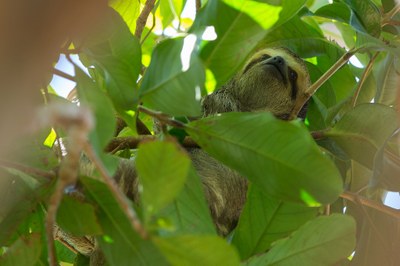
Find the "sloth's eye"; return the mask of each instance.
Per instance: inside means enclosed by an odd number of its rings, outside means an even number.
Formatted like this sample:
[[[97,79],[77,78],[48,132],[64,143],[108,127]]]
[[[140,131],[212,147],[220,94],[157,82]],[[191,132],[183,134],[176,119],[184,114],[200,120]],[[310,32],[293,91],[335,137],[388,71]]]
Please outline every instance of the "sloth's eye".
[[[271,56],[267,54],[265,54],[261,56],[261,61],[263,61],[267,59],[271,58]]]
[[[292,70],[290,70],[289,75],[290,75],[290,79],[293,81],[296,81],[297,77],[298,77],[296,72]]]

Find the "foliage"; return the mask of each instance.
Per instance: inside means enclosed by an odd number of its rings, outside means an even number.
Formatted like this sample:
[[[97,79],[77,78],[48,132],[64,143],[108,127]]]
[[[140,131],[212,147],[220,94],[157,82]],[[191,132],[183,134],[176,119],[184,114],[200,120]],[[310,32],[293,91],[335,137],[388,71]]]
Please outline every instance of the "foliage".
[[[81,106],[88,106],[92,111],[96,123],[89,135],[89,141],[109,173],[114,173],[118,157],[135,157],[142,187],[142,205],[133,207],[149,235],[145,240],[133,228],[111,191],[97,176],[80,176],[79,183],[85,194],[84,200],[64,197],[57,215],[58,225],[67,232],[78,235],[94,235],[110,265],[364,265],[398,265],[399,260],[400,237],[392,237],[400,230],[399,213],[381,204],[386,191],[400,192],[400,156],[398,142],[398,121],[400,54],[400,7],[394,0],[339,0],[331,2],[323,0],[234,0],[205,0],[193,19],[181,15],[187,0],[157,1],[148,19],[143,34],[137,33],[141,26],[139,17],[147,7],[145,1],[127,0],[112,0],[102,20],[87,35],[69,40],[60,53],[78,54],[86,70],[74,65],[77,97]],[[255,50],[266,46],[286,46],[306,60],[312,81],[316,81],[348,51],[352,50],[362,66],[349,63],[340,68],[333,69],[334,73],[311,98],[305,123],[298,121],[285,122],[265,113],[229,113],[214,117],[191,119],[201,114],[201,97],[228,81]],[[8,159],[19,164],[1,163],[0,174],[7,186],[0,186],[3,206],[0,210],[0,265],[47,265],[47,253],[44,221],[49,198],[54,188],[54,178],[39,175],[59,167],[56,141],[52,150],[54,131],[47,130],[15,145],[17,153]],[[245,206],[236,229],[226,240],[217,236],[202,192],[201,185],[187,154],[179,142],[188,135],[211,155],[248,178],[251,182]],[[140,111],[139,104],[153,110],[156,117],[176,124],[162,125],[163,131],[151,141],[127,149],[123,144],[111,156],[103,151],[113,138],[116,116],[124,120],[126,126],[119,136],[136,138],[142,133],[139,120],[151,129],[151,119]],[[60,262],[87,265],[87,260],[69,250],[66,246],[57,244],[57,256]],[[47,101],[66,101],[47,88]],[[56,129],[57,137],[66,137],[63,129]]]

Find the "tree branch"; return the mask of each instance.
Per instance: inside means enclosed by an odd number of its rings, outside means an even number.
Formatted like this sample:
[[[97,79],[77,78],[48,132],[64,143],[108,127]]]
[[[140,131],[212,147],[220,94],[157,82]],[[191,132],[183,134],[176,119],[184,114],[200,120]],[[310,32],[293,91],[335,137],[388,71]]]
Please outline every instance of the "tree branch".
[[[62,77],[73,82],[76,82],[75,78],[72,76],[66,73],[54,68],[53,70],[53,74],[57,75],[58,76]]]
[[[196,0],[196,7],[195,5],[196,9],[196,13],[198,13],[201,8],[201,0]]]
[[[381,204],[363,197],[351,192],[347,191],[346,191],[339,196],[342,198],[348,200],[354,203],[369,207],[398,219],[400,219],[400,211],[389,207],[385,205]]]
[[[140,40],[145,26],[149,15],[153,8],[154,8],[155,0],[147,0],[143,9],[139,17],[136,22],[135,36]]]
[[[110,141],[105,149],[105,152],[113,152],[127,148],[131,149],[135,149],[138,148],[139,143],[147,141],[153,141],[159,139],[157,136],[149,135],[139,135],[141,136],[131,137],[118,137],[114,138]],[[185,137],[185,138],[181,144],[183,147],[188,148],[198,148],[199,146],[193,139],[189,137]]]
[[[141,105],[138,106],[138,111],[145,113],[160,121],[162,123],[178,128],[185,128],[185,124],[179,121],[174,119],[167,115],[161,112],[152,110],[145,107]]]
[[[303,106],[318,89],[335,73],[344,65],[345,65],[352,56],[359,50],[357,47],[346,52],[331,68],[327,71],[313,84],[301,95],[296,99],[295,105],[290,115],[288,120],[292,120],[296,118],[299,112]]]
[[[141,44],[143,44],[147,38],[148,38],[155,27],[156,23],[156,18],[157,17],[153,16],[152,25],[148,32],[147,33],[144,37],[143,40],[140,41]]]
[[[26,174],[31,175],[38,177],[42,177],[50,181],[54,179],[56,175],[56,173],[51,171],[46,171],[39,169],[31,167],[26,166],[18,163],[2,160],[0,160],[0,167],[11,168],[18,170]]]

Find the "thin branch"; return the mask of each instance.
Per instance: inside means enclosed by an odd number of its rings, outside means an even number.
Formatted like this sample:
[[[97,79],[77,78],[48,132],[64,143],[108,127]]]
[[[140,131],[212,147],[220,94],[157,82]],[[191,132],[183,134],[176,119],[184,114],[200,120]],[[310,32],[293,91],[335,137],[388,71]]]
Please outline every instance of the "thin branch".
[[[62,48],[61,53],[66,55],[77,54],[81,53],[81,49],[80,48],[70,49],[66,48],[68,49],[63,49]]]
[[[56,214],[62,198],[64,189],[67,185],[60,177],[57,181],[55,189],[49,200],[48,205],[46,219],[46,225],[45,229],[47,238],[47,243],[48,253],[49,265],[54,266],[58,265],[57,260],[56,250],[54,242],[54,227],[56,223]]]
[[[196,0],[196,13],[198,13],[201,8],[201,0]]]
[[[370,73],[372,69],[372,67],[376,59],[380,52],[376,52],[370,60],[364,71],[362,76],[358,84],[356,91],[353,96],[352,101],[351,103],[353,107],[355,107],[359,95],[361,91],[361,89],[365,81]]]
[[[139,135],[141,136],[131,137],[121,137],[113,138],[109,143],[105,149],[105,152],[110,153],[114,152],[118,150],[125,149],[125,148],[134,149],[138,148],[138,147],[141,142],[152,141],[159,139],[157,136],[149,135]],[[198,148],[199,146],[193,139],[189,137],[185,137],[185,138],[181,144],[183,147],[188,148]]]
[[[58,76],[62,77],[69,80],[73,82],[76,82],[75,77],[72,76],[66,73],[54,68],[53,70],[53,74],[57,75]]]
[[[329,130],[330,129],[323,129],[325,130],[317,131],[311,131],[310,133],[314,140],[318,140],[323,139],[326,137],[325,132]]]
[[[347,191],[340,195],[341,198],[348,200],[354,203],[369,207],[398,219],[400,219],[400,211],[389,207],[385,205],[381,204],[363,197],[351,192]]]
[[[140,41],[142,33],[146,24],[148,17],[150,13],[153,9],[155,4],[155,0],[147,0],[143,9],[139,17],[136,22],[135,36],[136,36]]]
[[[396,4],[393,8],[393,9],[389,11],[389,12],[384,15],[384,22],[385,20],[389,20],[392,19],[399,11],[400,13],[400,4]]]
[[[26,166],[18,163],[2,160],[0,160],[0,167],[12,168],[20,171],[28,175],[32,175],[38,177],[42,177],[50,181],[54,179],[56,175],[56,173],[51,171],[46,171],[39,169],[31,167]]]
[[[144,39],[139,42],[142,44],[143,44],[147,38],[148,38],[155,27],[156,23],[156,18],[153,14],[152,24],[151,28],[149,30],[146,34],[144,38],[142,38]]]
[[[304,95],[300,95],[296,101],[293,110],[292,110],[288,120],[292,120],[296,118],[299,112],[303,106],[318,89],[335,73],[343,66],[347,63],[350,58],[359,50],[357,47],[346,52],[331,68],[327,71],[313,84],[302,94]]]
[[[147,114],[158,120],[163,123],[178,128],[184,128],[186,127],[185,124],[179,121],[174,119],[167,115],[161,112],[152,110],[141,105],[137,107],[139,111]]]
[[[119,189],[113,178],[107,173],[107,171],[102,163],[98,158],[90,144],[87,142],[84,148],[84,151],[88,157],[93,163],[99,171],[104,180],[106,184],[109,188],[123,211],[129,220],[131,224],[133,229],[144,239],[148,239],[148,234],[147,232],[141,223],[135,212],[131,207],[129,202],[123,193]]]

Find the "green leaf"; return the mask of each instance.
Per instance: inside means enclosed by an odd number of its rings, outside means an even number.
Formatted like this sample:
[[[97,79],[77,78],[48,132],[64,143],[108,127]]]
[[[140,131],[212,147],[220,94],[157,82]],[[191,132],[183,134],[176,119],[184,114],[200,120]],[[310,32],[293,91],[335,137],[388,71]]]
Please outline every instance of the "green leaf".
[[[159,44],[154,50],[151,62],[143,78],[143,81],[139,91],[141,98],[146,106],[174,116],[199,116],[201,111],[200,104],[201,91],[204,86],[205,74],[204,69],[194,50],[195,40],[195,35],[190,35],[185,38],[168,39]]]
[[[69,196],[64,196],[59,207],[57,211],[57,224],[64,230],[77,236],[92,235],[96,235],[101,233],[102,231],[98,223],[94,207],[90,204],[81,202],[78,200]]]
[[[21,265],[28,266],[32,265],[32,266],[36,265],[39,260],[42,248],[41,236],[38,234],[31,234],[27,236],[21,236],[7,251],[7,252],[0,257],[0,264],[3,266],[12,266]]]
[[[395,109],[379,104],[362,104],[357,106],[352,110],[346,113],[334,127],[325,133],[325,135],[333,139],[351,158],[359,162],[368,168],[372,169],[375,155],[377,151],[385,142],[387,138],[391,136],[394,131],[397,127],[397,115]]]
[[[160,4],[160,14],[163,27],[163,29],[167,28],[175,18],[180,20],[180,16],[186,3],[186,0],[174,0],[172,1],[161,1]]]
[[[238,69],[240,65],[244,63],[248,55],[267,34],[269,30],[282,24],[296,14],[303,7],[305,0],[287,1],[283,1],[281,6],[271,5],[255,1],[242,1],[208,1],[206,7],[200,11],[190,32],[202,32],[207,26],[213,26],[217,35],[217,39],[206,44],[202,49],[201,56],[206,66],[212,70],[219,86],[226,82]]]
[[[55,241],[55,243],[57,258],[58,258],[60,262],[64,262],[73,264],[77,256],[75,253],[63,244],[62,245],[59,241]]]
[[[141,50],[139,41],[132,34],[123,20],[117,12],[110,8],[104,15],[104,19],[97,32],[90,34],[84,42],[82,49],[81,59],[85,62],[87,67],[94,66],[104,81],[105,88],[113,103],[117,111],[122,115],[128,110],[134,110],[137,103],[137,86],[136,82],[141,70]]]
[[[385,51],[390,52],[393,56],[398,57],[400,57],[400,48],[399,50],[395,43],[392,44],[390,41],[386,42],[382,40],[361,32],[358,32],[356,38],[357,36],[356,43],[356,47],[362,49],[359,51],[363,52],[364,51],[368,52],[375,51]]]
[[[7,190],[11,194],[1,193],[1,201],[5,210],[2,210],[2,215],[0,225],[0,246],[8,246],[9,244],[17,234],[28,233],[32,230],[28,229],[34,224],[30,219],[36,215],[35,211],[39,205],[39,203],[46,200],[50,193],[49,184],[42,185],[34,190],[28,187],[18,179],[15,179],[11,181],[15,186],[8,186]],[[4,186],[7,183],[3,183]]]
[[[310,221],[301,227],[288,238],[280,241],[275,244],[267,254],[250,259],[246,264],[250,266],[261,265],[302,265],[317,266],[332,265],[348,256],[353,252],[355,245],[355,234],[356,228],[354,220],[349,216],[338,214],[334,214],[330,216],[323,216]]]
[[[110,173],[114,172],[117,166],[115,158],[103,153],[104,149],[111,139],[113,137],[116,125],[116,116],[110,100],[100,88],[98,83],[89,78],[82,70],[75,66],[75,72],[77,83],[78,96],[82,105],[90,107],[95,119],[95,126],[89,135],[90,143],[97,154],[100,157],[106,168]]]
[[[90,257],[85,256],[81,254],[78,254],[76,257],[76,258],[73,265],[76,266],[86,266],[90,265]]]
[[[400,66],[396,66],[396,62],[398,61],[398,58],[395,59],[392,54],[388,53],[385,57],[376,67],[376,83],[377,93],[375,98],[375,102],[384,104],[390,106],[396,104],[396,98],[398,91],[398,85],[400,81]]]
[[[306,222],[316,216],[318,209],[296,204],[284,202],[276,199],[263,192],[256,186],[251,185],[248,194],[246,203],[240,218],[239,223],[235,231],[232,242],[237,248],[242,260],[246,259],[253,255],[265,252],[270,248],[272,243],[277,240],[287,236]]]
[[[166,265],[165,259],[159,252],[151,241],[142,239],[133,229],[127,218],[124,214],[113,196],[104,183],[85,177],[81,177],[81,182],[87,191],[89,196],[99,205],[98,214],[99,222],[105,235],[102,237],[97,237],[98,244],[103,252],[109,265],[121,266],[134,264],[137,265]]]
[[[283,200],[299,202],[314,206],[317,202],[325,204],[332,202],[338,197],[342,190],[342,182],[339,173],[331,161],[324,157],[304,126],[297,122],[290,123],[276,119],[271,113],[226,113],[213,117],[209,117],[190,123],[187,129],[189,134],[205,151],[231,168],[236,170],[246,177],[264,191]]]
[[[346,4],[350,6],[350,7],[354,12],[357,18],[355,26],[358,26],[359,21],[361,21],[363,25],[366,30],[366,32],[377,38],[380,36],[381,28],[381,16],[378,7],[370,0],[345,0]],[[351,18],[350,23],[353,27],[353,18]]]
[[[322,7],[315,12],[315,15],[323,17],[332,19],[350,24],[356,30],[365,32],[365,29],[362,23],[358,19],[350,8],[349,6],[342,2],[334,2],[334,3],[327,5],[322,6]]]
[[[231,265],[229,266],[239,265],[239,258],[237,253],[232,246],[231,246],[223,239],[216,236],[192,236],[188,235],[184,236],[163,238],[155,238],[155,242],[157,245],[167,258],[171,265]]]
[[[135,33],[137,17],[138,18],[140,14],[140,2],[136,0],[109,0],[109,4],[112,8],[118,12],[125,22],[129,28],[132,34],[134,34]]]
[[[153,141],[141,144],[137,154],[136,163],[136,168],[139,176],[139,180],[142,187],[142,196],[143,208],[148,217],[158,212],[173,200],[183,188],[190,166],[190,160],[187,154],[173,141]]]
[[[75,67],[75,72],[77,83],[78,97],[79,95],[80,103],[83,105],[89,106],[92,111],[94,115],[96,124],[94,130],[90,134],[90,141],[93,146],[96,150],[100,152],[108,143],[113,136],[115,129],[116,120],[111,102],[109,100],[104,93],[93,80],[88,77],[81,69]]]
[[[199,177],[194,169],[191,167],[188,174],[185,185],[180,193],[176,198],[173,203],[168,206],[161,215],[172,221],[175,227],[171,235],[198,234],[216,234],[216,230],[211,218],[210,211],[205,198],[202,184]]]

